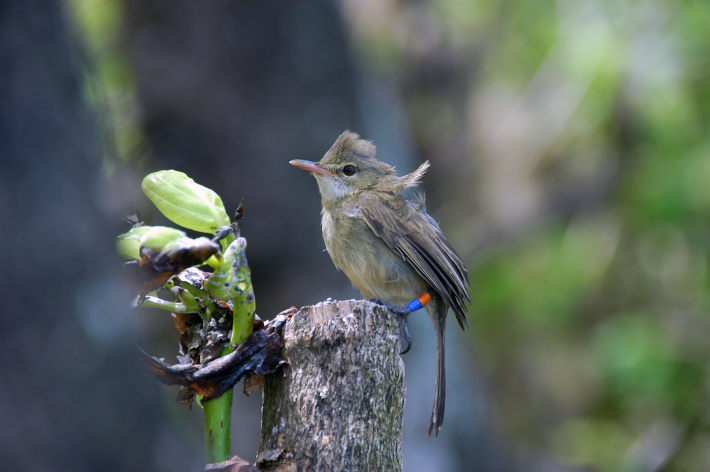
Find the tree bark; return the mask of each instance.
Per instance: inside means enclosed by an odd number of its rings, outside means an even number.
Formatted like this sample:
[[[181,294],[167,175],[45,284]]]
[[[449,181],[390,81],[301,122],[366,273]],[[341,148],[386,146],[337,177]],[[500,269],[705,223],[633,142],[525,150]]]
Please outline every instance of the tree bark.
[[[404,365],[401,359],[399,337],[401,322],[399,316],[380,306],[364,300],[328,301],[302,308],[284,327],[284,356],[290,365],[287,376],[271,375],[266,379],[264,387],[261,435],[256,465],[262,471],[340,470],[355,471],[361,470],[402,471],[402,425],[405,400]]]

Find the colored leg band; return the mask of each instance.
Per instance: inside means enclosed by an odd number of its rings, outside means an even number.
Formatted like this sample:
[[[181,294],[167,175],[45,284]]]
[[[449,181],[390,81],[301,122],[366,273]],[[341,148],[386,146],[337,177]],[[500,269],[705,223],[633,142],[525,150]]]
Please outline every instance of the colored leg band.
[[[427,292],[423,292],[419,297],[409,303],[408,306],[412,312],[416,311],[421,308],[428,303],[431,299],[431,295]]]

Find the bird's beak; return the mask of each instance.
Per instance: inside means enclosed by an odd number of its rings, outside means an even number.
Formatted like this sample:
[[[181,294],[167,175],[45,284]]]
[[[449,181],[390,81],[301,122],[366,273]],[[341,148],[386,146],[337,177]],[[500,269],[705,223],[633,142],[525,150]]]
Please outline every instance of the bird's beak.
[[[289,161],[289,165],[290,164],[315,174],[326,175],[337,177],[337,175],[327,170],[320,166],[315,162],[304,160],[297,160],[299,159]]]

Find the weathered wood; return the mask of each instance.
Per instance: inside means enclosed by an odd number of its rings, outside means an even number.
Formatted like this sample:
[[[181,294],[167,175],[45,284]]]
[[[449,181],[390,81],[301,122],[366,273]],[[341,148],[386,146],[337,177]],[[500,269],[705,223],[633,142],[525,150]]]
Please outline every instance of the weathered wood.
[[[366,301],[349,300],[336,302],[328,301],[302,308],[284,327],[284,356],[290,365],[289,376],[271,375],[267,377],[264,388],[261,435],[256,466],[262,471],[402,471],[402,424],[405,399],[404,365],[399,354],[401,318],[380,306]]]

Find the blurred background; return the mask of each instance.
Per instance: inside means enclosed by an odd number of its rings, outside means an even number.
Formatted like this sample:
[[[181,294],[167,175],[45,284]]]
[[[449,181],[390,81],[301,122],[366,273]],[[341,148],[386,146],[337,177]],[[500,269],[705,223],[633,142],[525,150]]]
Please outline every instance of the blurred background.
[[[468,267],[472,290],[469,332],[450,322],[447,340],[448,401],[446,422],[437,440],[426,438],[434,375],[434,335],[426,315],[411,316],[414,346],[406,357],[407,402],[405,414],[404,467],[406,471],[710,471],[710,341],[708,254],[710,203],[710,3],[706,0],[586,1],[518,0],[358,0],[282,2],[163,2],[155,0],[70,0],[60,2],[12,1],[0,2],[0,207],[4,309],[0,321],[0,462],[10,471],[113,470],[195,471],[203,469],[202,412],[175,404],[176,389],[159,385],[142,369],[136,346],[173,362],[178,340],[168,314],[128,308],[132,295],[124,286],[112,239],[127,228],[120,219],[138,208],[149,223],[166,223],[139,190],[143,175],[159,169],[176,168],[220,194],[230,214],[245,199],[244,227],[259,316],[269,319],[285,308],[313,304],[326,298],[358,298],[346,277],[333,268],[320,234],[320,200],[314,179],[286,163],[292,159],[318,160],[345,128],[375,142],[381,159],[408,173],[428,158],[433,166],[424,179],[428,208]],[[250,461],[255,459],[260,419],[260,393],[247,397],[236,387],[232,452]]]

